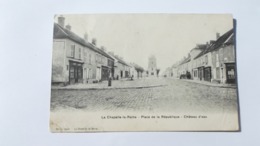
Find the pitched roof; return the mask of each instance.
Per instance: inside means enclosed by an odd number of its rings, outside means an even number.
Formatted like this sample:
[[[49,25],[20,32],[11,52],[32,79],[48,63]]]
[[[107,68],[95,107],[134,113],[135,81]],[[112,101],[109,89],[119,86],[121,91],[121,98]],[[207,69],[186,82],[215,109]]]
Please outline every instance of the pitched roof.
[[[186,58],[182,61],[181,61],[179,65],[181,65],[191,61],[191,57],[189,56]]]
[[[203,50],[195,57],[193,58],[196,59],[207,53],[208,53],[209,49],[213,44],[209,44],[211,45],[205,47],[204,50]]]
[[[224,44],[227,45],[231,45],[232,44],[233,45],[235,43],[234,32]]]
[[[234,37],[231,36],[234,36],[234,32],[233,28],[227,32],[220,37],[214,42],[203,51],[197,55],[194,59],[196,59],[209,52],[211,52],[219,48],[220,47],[228,41],[228,42],[232,42],[233,44],[234,40]]]
[[[98,53],[102,54],[104,56],[113,60],[115,59],[112,57],[107,53],[101,49],[96,47]],[[95,47],[94,45],[93,47]]]
[[[55,23],[54,24],[54,29],[53,38],[56,39],[62,39],[67,38],[80,44],[83,46],[87,47],[96,52],[105,56],[106,57],[111,58],[109,59],[115,60],[112,57],[102,50],[90,43],[85,41],[84,39],[80,37],[76,34],[69,30],[60,26],[59,24]]]
[[[71,40],[76,42],[84,46],[90,47],[92,49],[95,49],[91,47],[93,46],[90,46],[90,43],[88,43],[83,39],[76,34],[69,30],[60,26],[59,24],[55,23],[54,24],[54,29],[53,38],[56,39],[62,39],[66,38],[71,39]]]
[[[122,59],[115,55],[110,54],[117,60],[118,60],[118,62],[127,66],[131,66],[129,65]]]

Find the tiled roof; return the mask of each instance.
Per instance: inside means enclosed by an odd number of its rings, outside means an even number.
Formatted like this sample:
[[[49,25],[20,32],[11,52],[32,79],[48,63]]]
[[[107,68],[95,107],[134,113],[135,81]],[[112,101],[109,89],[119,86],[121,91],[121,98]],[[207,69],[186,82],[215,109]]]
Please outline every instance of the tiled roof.
[[[211,52],[217,49],[227,42],[234,43],[234,30],[233,28],[227,32],[220,37],[213,43],[203,51],[197,55],[194,59],[198,58],[205,54],[209,52]]]
[[[71,31],[60,26],[59,24],[55,23],[54,24],[54,31],[53,38],[56,39],[62,39],[67,38],[82,45],[83,46],[87,47],[96,52],[105,56],[106,57],[111,58],[109,59],[115,60],[112,57],[102,50],[90,43],[85,41],[84,39],[80,37],[76,34]]]

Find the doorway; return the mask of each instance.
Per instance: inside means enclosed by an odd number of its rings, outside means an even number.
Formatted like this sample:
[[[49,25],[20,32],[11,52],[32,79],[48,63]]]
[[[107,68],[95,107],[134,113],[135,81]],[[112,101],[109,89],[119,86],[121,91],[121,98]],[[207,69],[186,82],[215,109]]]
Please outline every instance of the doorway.
[[[83,82],[83,73],[82,75],[83,71],[83,68],[82,63],[81,63],[70,61],[69,64],[69,82],[70,84],[81,83]]]

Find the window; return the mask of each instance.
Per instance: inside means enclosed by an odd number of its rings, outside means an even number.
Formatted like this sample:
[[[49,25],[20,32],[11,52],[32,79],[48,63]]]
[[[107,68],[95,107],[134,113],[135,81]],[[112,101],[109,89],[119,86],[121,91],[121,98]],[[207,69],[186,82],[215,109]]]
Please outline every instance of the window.
[[[81,48],[79,48],[79,59],[81,59]]]
[[[91,54],[89,54],[89,64],[91,64]]]
[[[87,62],[87,55],[88,55],[86,51],[85,50],[84,57],[84,62]]]
[[[208,56],[206,54],[205,59],[205,64],[208,64]]]
[[[92,71],[93,70],[89,69],[89,78],[92,79],[93,74],[92,76]]]
[[[71,57],[75,57],[75,45],[71,45]]]

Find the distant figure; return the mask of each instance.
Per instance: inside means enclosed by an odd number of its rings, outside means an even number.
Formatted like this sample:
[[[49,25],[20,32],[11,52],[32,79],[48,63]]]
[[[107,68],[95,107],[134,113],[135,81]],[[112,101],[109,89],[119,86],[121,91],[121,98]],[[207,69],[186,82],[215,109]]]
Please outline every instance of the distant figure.
[[[132,81],[134,76],[132,74],[131,79]]]

